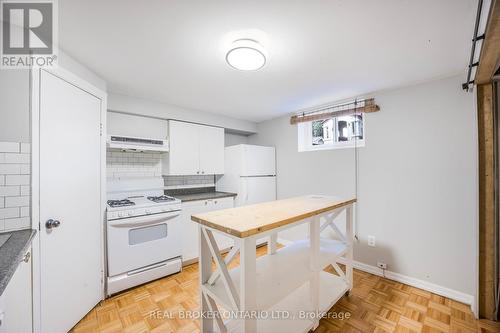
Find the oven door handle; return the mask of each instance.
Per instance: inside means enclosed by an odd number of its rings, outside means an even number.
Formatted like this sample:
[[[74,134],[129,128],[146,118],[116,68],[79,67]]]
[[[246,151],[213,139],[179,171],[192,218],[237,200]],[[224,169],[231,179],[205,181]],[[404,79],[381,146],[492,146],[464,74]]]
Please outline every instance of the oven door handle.
[[[108,225],[114,227],[128,227],[126,228],[158,224],[164,222],[168,222],[165,220],[169,220],[178,216],[180,216],[180,211],[173,212],[163,213],[158,214],[142,216],[137,217],[125,218],[117,220],[108,221]]]

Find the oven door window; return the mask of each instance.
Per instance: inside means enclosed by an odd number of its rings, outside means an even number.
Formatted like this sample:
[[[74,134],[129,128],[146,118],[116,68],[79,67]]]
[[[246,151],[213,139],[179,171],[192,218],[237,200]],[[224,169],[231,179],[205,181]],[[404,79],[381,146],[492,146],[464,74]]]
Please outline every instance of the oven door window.
[[[167,236],[167,224],[160,224],[156,225],[138,228],[129,230],[129,245],[135,245],[164,238],[168,237]]]

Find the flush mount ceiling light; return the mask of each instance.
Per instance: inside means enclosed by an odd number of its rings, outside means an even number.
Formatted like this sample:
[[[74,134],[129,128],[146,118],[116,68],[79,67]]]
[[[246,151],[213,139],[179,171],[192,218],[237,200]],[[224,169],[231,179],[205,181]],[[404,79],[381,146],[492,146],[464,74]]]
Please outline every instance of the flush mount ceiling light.
[[[227,63],[232,67],[239,70],[246,71],[254,71],[259,69],[263,67],[266,63],[266,52],[264,48],[257,41],[250,39],[238,39],[232,43],[229,50],[227,51],[226,58]]]

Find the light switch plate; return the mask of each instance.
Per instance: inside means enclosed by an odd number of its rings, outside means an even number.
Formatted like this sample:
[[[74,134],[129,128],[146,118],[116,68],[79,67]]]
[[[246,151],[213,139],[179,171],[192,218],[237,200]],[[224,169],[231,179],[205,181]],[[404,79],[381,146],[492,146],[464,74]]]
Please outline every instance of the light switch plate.
[[[375,236],[368,236],[368,246],[375,247],[376,245],[376,243]]]

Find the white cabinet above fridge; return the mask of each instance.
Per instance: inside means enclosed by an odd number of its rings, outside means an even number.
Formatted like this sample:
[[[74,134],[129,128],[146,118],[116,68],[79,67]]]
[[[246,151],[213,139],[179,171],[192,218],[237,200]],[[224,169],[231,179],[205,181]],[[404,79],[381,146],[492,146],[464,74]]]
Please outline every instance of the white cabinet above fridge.
[[[170,148],[169,153],[164,155],[162,166],[164,175],[211,175],[224,173],[224,129],[222,128],[170,120],[169,123],[169,138]]]

